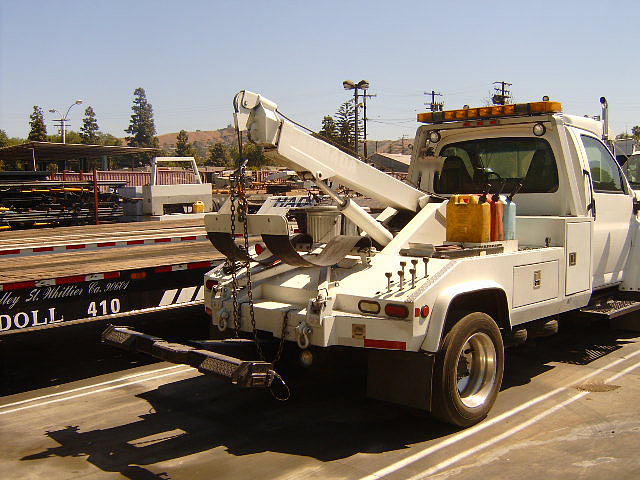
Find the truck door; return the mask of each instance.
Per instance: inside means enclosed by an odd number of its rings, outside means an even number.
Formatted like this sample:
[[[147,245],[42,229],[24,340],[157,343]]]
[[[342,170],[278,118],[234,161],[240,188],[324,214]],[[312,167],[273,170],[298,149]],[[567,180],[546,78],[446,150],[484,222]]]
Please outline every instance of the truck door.
[[[591,177],[593,197],[595,201],[595,208],[591,210],[595,217],[594,224],[592,252],[593,278],[593,287],[597,288],[605,285],[618,283],[622,281],[624,268],[631,245],[633,218],[633,199],[632,192],[627,183],[618,164],[604,144],[596,137],[590,133],[573,131],[586,164],[588,164]],[[585,175],[585,180],[589,181],[589,177]]]

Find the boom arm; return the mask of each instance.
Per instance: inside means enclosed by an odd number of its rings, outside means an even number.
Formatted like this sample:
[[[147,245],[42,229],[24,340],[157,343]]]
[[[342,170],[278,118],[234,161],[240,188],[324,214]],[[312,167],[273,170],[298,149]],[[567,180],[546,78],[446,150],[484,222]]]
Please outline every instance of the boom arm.
[[[280,163],[302,174],[309,172],[317,183],[330,179],[348,188],[375,199],[383,204],[394,208],[416,211],[420,209],[419,200],[426,195],[419,190],[390,176],[329,144],[305,132],[280,116],[275,103],[255,93],[244,90],[237,94],[234,100],[236,126],[242,131],[248,131],[249,139],[256,143],[276,148],[268,155]]]

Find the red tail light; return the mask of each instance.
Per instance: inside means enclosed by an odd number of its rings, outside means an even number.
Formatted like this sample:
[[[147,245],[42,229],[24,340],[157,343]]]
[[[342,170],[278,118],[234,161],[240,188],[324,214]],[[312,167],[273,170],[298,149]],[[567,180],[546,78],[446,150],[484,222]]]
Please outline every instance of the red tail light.
[[[255,246],[255,251],[257,255],[258,255],[262,254],[265,250],[264,246],[262,244],[258,243]]]
[[[390,317],[401,318],[407,318],[409,314],[409,310],[405,305],[393,304],[387,304],[385,307],[385,314]]]
[[[219,282],[215,280],[206,280],[205,284],[205,288],[209,290],[213,290],[218,284]]]

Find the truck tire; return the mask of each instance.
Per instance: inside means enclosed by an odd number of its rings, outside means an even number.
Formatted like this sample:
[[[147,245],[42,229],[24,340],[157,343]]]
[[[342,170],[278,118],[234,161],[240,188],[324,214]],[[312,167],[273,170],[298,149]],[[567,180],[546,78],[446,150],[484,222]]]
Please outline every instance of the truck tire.
[[[493,405],[501,386],[504,368],[504,346],[500,331],[496,323],[488,314],[474,311],[463,316],[445,336],[441,349],[436,355],[433,378],[432,415],[441,421],[463,427],[474,425],[484,419]]]

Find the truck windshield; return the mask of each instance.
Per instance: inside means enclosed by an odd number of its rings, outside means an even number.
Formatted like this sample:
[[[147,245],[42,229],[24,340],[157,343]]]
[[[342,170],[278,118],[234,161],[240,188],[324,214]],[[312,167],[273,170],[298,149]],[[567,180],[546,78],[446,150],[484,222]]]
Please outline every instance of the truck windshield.
[[[444,158],[441,171],[434,179],[434,189],[436,193],[446,194],[463,193],[475,193],[485,191],[489,188],[492,192],[498,190],[509,193],[522,184],[521,193],[544,193],[555,192],[558,187],[558,174],[555,157],[548,142],[542,138],[522,137],[504,137],[472,140],[448,144],[441,149],[439,156]]]

